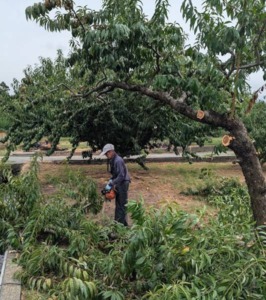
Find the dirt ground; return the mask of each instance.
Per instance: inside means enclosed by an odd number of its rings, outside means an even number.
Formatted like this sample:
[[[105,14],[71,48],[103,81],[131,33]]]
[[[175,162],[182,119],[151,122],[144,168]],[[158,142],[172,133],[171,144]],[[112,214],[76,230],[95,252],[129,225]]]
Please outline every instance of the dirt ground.
[[[165,203],[176,203],[181,209],[190,213],[194,213],[206,206],[207,210],[206,218],[213,217],[216,213],[215,209],[209,206],[203,201],[198,200],[195,196],[181,194],[187,188],[197,184],[199,175],[202,169],[210,168],[214,177],[215,176],[232,177],[237,178],[244,183],[244,178],[239,165],[230,163],[195,163],[191,165],[187,163],[172,163],[151,163],[146,166],[150,169],[146,171],[136,164],[127,164],[131,178],[131,182],[129,190],[129,201],[134,200],[138,200],[142,198],[146,206],[159,207]],[[58,164],[48,163],[41,163],[39,177],[41,181],[43,193],[49,198],[56,190],[56,185],[51,181],[51,177],[64,177],[66,173],[66,166]],[[104,165],[69,165],[68,168],[81,171],[84,175],[96,181],[99,191],[103,188],[111,175],[107,172],[107,167]],[[107,219],[111,220],[114,216],[114,201],[110,202],[105,202],[102,210],[97,218],[103,220]],[[24,300],[28,299],[25,295],[21,298]],[[129,224],[131,224],[130,215],[129,217]]]
[[[198,210],[203,208],[207,204],[203,201],[198,199],[194,196],[181,194],[183,191],[196,184],[201,170],[205,168],[211,168],[213,176],[236,177],[241,181],[245,181],[239,166],[231,163],[195,163],[191,165],[187,163],[152,163],[148,164],[149,170],[146,171],[136,164],[127,164],[131,178],[131,182],[129,190],[129,200],[138,200],[143,199],[146,207],[150,206],[159,207],[165,203],[176,203],[180,209],[194,214]],[[56,189],[50,179],[48,183],[47,178],[53,176],[58,177],[66,172],[66,167],[60,164],[46,163],[42,163],[40,169],[40,177],[44,194],[48,196],[54,193]],[[103,164],[101,165],[69,165],[68,168],[72,169],[76,169],[80,171],[86,176],[96,181],[99,191],[104,187],[110,176],[107,170],[107,166]],[[105,202],[101,213],[104,218],[113,218],[114,212],[114,201],[109,202]],[[209,208],[210,214],[214,212]]]

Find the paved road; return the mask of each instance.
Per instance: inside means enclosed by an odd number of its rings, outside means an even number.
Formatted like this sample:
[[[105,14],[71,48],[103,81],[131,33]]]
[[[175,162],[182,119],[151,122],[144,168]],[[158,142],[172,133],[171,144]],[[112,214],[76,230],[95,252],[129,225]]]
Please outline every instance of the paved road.
[[[173,153],[164,153],[162,154],[149,154],[146,159],[149,161],[179,161],[186,160],[180,155],[176,155]],[[23,164],[31,160],[34,153],[28,152],[30,153],[24,152],[26,153],[15,153],[9,157],[8,163],[15,164]],[[219,158],[229,158],[233,159],[235,157],[233,152],[229,151],[226,153],[222,153],[218,155],[213,155],[212,152],[201,152],[196,154],[202,159],[213,160]],[[43,162],[62,162],[67,159],[67,155],[58,155],[46,156],[44,155],[42,159]],[[83,159],[81,155],[75,155],[71,158],[71,162],[76,163],[85,163],[89,160]],[[94,155],[92,161],[92,162],[101,162],[106,159],[104,156]],[[135,159],[139,156],[132,156],[127,159]]]
[[[3,263],[4,255],[0,255],[0,274],[1,276],[2,267]]]

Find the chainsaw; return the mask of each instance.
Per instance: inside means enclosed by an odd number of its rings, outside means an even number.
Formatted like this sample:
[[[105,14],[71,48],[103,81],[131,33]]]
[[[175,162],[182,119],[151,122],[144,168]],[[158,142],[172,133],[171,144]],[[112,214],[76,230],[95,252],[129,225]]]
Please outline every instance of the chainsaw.
[[[104,188],[104,189],[101,190],[101,194],[104,196],[106,201],[110,201],[114,199],[115,199],[116,195],[116,193],[114,189],[108,190]]]

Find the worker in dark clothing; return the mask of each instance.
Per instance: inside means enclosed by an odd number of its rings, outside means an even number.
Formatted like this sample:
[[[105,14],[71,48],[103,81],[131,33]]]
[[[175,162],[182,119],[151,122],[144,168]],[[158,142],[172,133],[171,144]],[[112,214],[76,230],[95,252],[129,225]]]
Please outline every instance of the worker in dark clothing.
[[[105,155],[110,161],[110,167],[111,167],[110,171],[112,175],[108,183],[105,188],[105,190],[110,190],[114,188],[116,192],[115,207],[115,221],[119,222],[126,226],[128,226],[126,209],[126,205],[128,201],[128,190],[130,181],[130,177],[126,166],[124,161],[122,157],[121,157],[115,152],[114,145],[110,144],[106,144],[103,149],[101,155]]]

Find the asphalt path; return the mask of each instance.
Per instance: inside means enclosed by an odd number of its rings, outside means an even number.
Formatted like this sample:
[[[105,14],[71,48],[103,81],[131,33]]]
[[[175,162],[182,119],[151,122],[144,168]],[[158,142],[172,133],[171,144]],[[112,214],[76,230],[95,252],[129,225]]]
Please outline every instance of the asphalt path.
[[[0,275],[1,277],[2,265],[3,265],[4,255],[0,255]]]
[[[213,152],[202,152],[196,153],[199,158],[194,160],[206,160],[210,161],[215,160],[219,160],[223,161],[227,159],[233,159],[236,157],[232,151],[229,151],[225,153],[221,153],[218,155],[214,155]],[[163,153],[161,154],[151,154],[147,155],[146,159],[147,163],[149,161],[187,161],[181,154],[177,155],[174,153]],[[13,153],[9,158],[7,162],[11,164],[23,164],[32,160],[34,153],[32,152],[19,152],[17,153]],[[87,159],[83,159],[81,155],[75,155],[71,158],[70,162],[75,163],[101,163],[106,160],[106,156],[93,155],[92,160]],[[43,155],[43,157],[39,158],[40,162],[51,162],[58,163],[63,162],[67,160],[67,154],[63,155],[53,155],[49,156]],[[135,160],[138,156],[129,156],[131,157],[125,158],[125,160]]]

